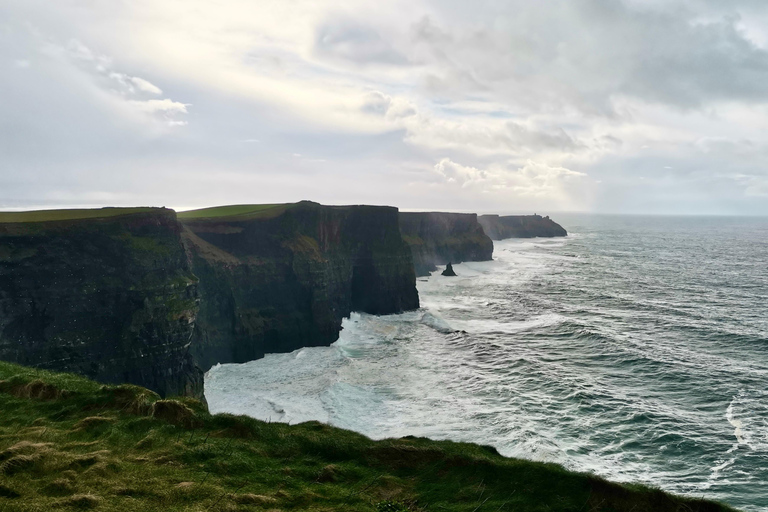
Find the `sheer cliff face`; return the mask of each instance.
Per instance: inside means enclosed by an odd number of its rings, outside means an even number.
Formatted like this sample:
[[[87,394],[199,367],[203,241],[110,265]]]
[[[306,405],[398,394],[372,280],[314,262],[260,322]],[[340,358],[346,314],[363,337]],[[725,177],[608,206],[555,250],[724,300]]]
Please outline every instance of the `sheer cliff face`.
[[[0,359],[46,368],[79,373],[104,382],[139,384],[165,394],[202,395],[202,374],[188,352],[198,307],[197,280],[192,274],[180,239],[180,227],[172,210],[149,209],[142,213],[63,221],[0,223]]]
[[[385,315],[419,307],[411,254],[400,234],[396,209],[384,207],[327,207],[304,202],[232,217],[198,218],[179,223],[173,210],[143,209],[126,214],[121,210],[87,211],[82,218],[63,211],[63,216],[73,219],[40,222],[37,213],[20,222],[15,214],[0,214],[0,359],[32,366],[79,373],[104,382],[139,384],[164,394],[203,395],[203,369],[219,362],[245,362],[272,352],[283,352],[314,345],[328,345],[338,338],[342,318],[354,311]]]
[[[393,208],[364,206],[328,207],[306,202],[294,205],[280,206],[250,215],[184,220],[184,237],[194,272],[200,280],[201,305],[192,352],[204,370],[219,362],[242,362],[262,357],[265,353],[290,351],[305,346],[328,345],[338,338],[342,318],[355,311],[377,314],[387,314],[418,308],[418,301],[411,255],[399,232],[397,210]]]
[[[558,237],[563,236],[568,236],[566,230],[549,218],[536,215],[518,216],[483,215],[478,217],[478,221],[487,235],[494,240],[500,240],[508,238]]]
[[[437,269],[436,265],[443,265],[449,263],[460,263],[466,261],[487,261],[492,259],[493,247],[492,241],[484,232],[478,221],[477,214],[466,214],[431,212],[400,212],[399,217],[400,229],[404,239],[411,248],[416,276],[425,276]]]

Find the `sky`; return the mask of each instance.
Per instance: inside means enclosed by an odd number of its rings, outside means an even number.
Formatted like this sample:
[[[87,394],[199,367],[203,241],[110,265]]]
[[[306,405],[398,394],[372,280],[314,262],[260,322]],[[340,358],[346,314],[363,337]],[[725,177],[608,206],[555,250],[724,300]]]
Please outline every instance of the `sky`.
[[[388,204],[404,209],[514,213],[577,211],[603,213],[768,215],[768,3],[763,0],[406,0],[369,1],[241,0],[1,0],[0,5],[0,209],[150,205],[183,209],[224,204],[287,202],[308,199],[327,204]]]

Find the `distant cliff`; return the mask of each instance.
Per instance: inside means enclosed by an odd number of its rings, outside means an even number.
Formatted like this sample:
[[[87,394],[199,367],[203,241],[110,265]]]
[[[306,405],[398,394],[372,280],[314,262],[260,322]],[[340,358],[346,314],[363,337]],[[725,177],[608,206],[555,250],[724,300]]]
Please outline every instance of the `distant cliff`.
[[[273,205],[256,209],[245,206],[216,208],[181,214],[185,241],[195,274],[200,280],[201,305],[192,352],[203,370],[218,362],[242,362],[262,357],[265,353],[290,351],[305,346],[328,345],[338,338],[342,319],[355,310],[375,314],[388,314],[417,308],[419,304],[411,255],[399,232],[396,208],[366,206],[328,207],[309,202],[287,205]]]
[[[68,210],[50,212],[29,212],[18,214],[0,214],[0,359],[38,367],[79,373],[103,382],[139,384],[165,394],[202,395],[203,375],[188,352],[198,308],[197,279],[192,275],[180,237],[180,226],[172,209],[138,209]]]
[[[500,240],[508,238],[558,237],[563,236],[568,236],[566,230],[549,218],[538,215],[514,216],[483,215],[478,217],[478,221],[487,235],[494,240]]]
[[[476,214],[468,214],[433,212],[400,212],[399,216],[400,230],[412,253],[416,275],[425,276],[437,269],[436,265],[444,265],[448,263],[460,263],[466,261],[486,261],[492,259],[493,242],[483,231]]]

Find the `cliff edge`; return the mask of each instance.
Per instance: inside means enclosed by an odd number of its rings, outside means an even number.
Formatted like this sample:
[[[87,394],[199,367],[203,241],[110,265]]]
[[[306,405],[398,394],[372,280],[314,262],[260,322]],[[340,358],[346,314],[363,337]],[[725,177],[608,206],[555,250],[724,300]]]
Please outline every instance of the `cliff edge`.
[[[78,373],[103,382],[136,384],[153,389],[164,395],[183,394],[202,397],[203,375],[188,352],[198,308],[197,279],[193,276],[181,243],[180,228],[174,211],[160,208],[108,208],[99,210],[64,210],[0,214],[0,359],[42,368]]]
[[[500,240],[508,238],[558,237],[567,236],[566,230],[561,226],[553,221],[547,216],[543,217],[539,215],[507,216],[491,215],[481,215],[477,218],[484,231],[492,240]]]
[[[302,347],[329,345],[338,338],[342,319],[354,311],[376,314],[388,314],[419,308],[411,255],[400,234],[396,208],[365,206],[330,207],[304,201],[296,204],[222,207],[182,213],[183,235],[195,275],[200,279],[201,304],[192,351],[197,362],[206,370],[216,363],[243,362],[259,358],[267,353],[288,352]]]
[[[435,212],[400,212],[399,217],[400,230],[404,239],[409,246],[412,254],[416,276],[426,276],[437,269],[437,265],[443,265],[449,262],[456,263],[467,261],[487,261],[492,259],[493,243],[483,230],[476,214],[470,214]]]

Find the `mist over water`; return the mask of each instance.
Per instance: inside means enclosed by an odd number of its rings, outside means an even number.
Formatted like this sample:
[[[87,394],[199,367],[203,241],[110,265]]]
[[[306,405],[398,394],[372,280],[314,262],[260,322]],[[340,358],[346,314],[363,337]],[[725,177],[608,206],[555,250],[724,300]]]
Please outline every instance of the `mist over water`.
[[[457,279],[436,275],[418,280],[422,306],[419,311],[384,317],[355,314],[345,322],[341,337],[333,346],[273,355],[246,364],[216,366],[206,375],[206,395],[212,411],[245,414],[261,419],[294,423],[314,419],[379,438],[413,435],[490,444],[505,455],[560,463],[571,469],[592,471],[613,480],[650,483],[669,491],[724,501],[749,511],[768,511],[768,219],[577,216],[557,217],[571,235],[564,239],[507,240],[495,243],[494,262],[456,264]]]

